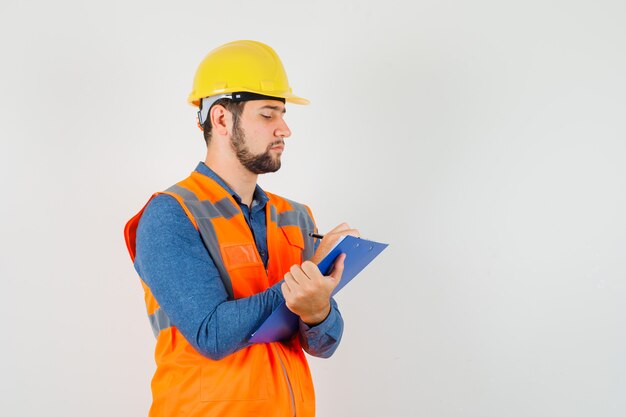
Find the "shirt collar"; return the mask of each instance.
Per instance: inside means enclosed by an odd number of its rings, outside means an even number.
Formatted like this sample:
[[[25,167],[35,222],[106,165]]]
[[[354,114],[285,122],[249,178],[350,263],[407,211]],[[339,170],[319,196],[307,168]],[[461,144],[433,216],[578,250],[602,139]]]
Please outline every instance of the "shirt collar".
[[[214,180],[231,195],[239,205],[243,204],[240,197],[225,181],[203,162],[199,162],[195,170],[195,171],[200,173]],[[252,207],[257,205],[264,206],[270,199],[258,184],[256,185],[253,197]]]

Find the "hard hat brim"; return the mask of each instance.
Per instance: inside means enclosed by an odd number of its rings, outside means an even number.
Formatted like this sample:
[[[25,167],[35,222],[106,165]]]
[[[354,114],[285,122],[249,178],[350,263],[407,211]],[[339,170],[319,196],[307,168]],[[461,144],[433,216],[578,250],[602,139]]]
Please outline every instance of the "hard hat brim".
[[[287,102],[295,104],[306,105],[310,104],[310,100],[309,100],[305,98],[294,95],[287,95],[283,96]]]

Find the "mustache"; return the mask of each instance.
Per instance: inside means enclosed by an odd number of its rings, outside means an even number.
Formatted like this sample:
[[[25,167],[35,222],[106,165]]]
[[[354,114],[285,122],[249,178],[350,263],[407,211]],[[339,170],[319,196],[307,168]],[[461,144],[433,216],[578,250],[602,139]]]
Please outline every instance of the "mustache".
[[[267,149],[269,149],[268,150],[277,145],[285,145],[285,143],[283,139],[276,141],[270,144]]]

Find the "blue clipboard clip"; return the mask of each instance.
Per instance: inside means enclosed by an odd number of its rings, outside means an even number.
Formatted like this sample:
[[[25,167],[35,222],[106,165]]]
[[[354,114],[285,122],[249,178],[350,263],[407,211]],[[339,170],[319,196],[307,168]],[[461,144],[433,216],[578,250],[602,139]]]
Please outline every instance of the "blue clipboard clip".
[[[336,259],[340,254],[345,253],[344,269],[340,283],[335,288],[332,294],[333,296],[354,278],[375,258],[389,245],[351,236],[345,236],[317,266],[324,275],[328,275]],[[299,317],[290,311],[283,302],[252,335],[249,341],[253,343],[267,343],[284,340],[291,338],[298,329],[299,325]]]

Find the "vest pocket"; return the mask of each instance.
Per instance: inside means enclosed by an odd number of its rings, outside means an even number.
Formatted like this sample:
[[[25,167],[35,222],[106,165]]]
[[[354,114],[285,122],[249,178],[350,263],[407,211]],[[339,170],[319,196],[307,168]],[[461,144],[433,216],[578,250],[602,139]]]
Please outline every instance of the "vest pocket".
[[[202,367],[201,378],[201,401],[234,401],[265,400],[269,399],[268,387],[271,383],[269,364],[263,351],[252,346],[239,351],[218,361],[209,361]]]
[[[295,246],[301,249],[305,248],[302,232],[300,228],[296,226],[282,226],[281,229],[286,237],[290,245]]]
[[[221,252],[230,281],[232,285],[233,295],[235,299],[251,296],[267,289],[269,285],[266,272],[263,264],[257,253],[255,246],[252,244],[232,244],[221,246]]]
[[[222,245],[221,251],[225,264],[229,267],[239,267],[257,264],[261,261],[257,254],[254,244],[232,244],[230,245]]]

